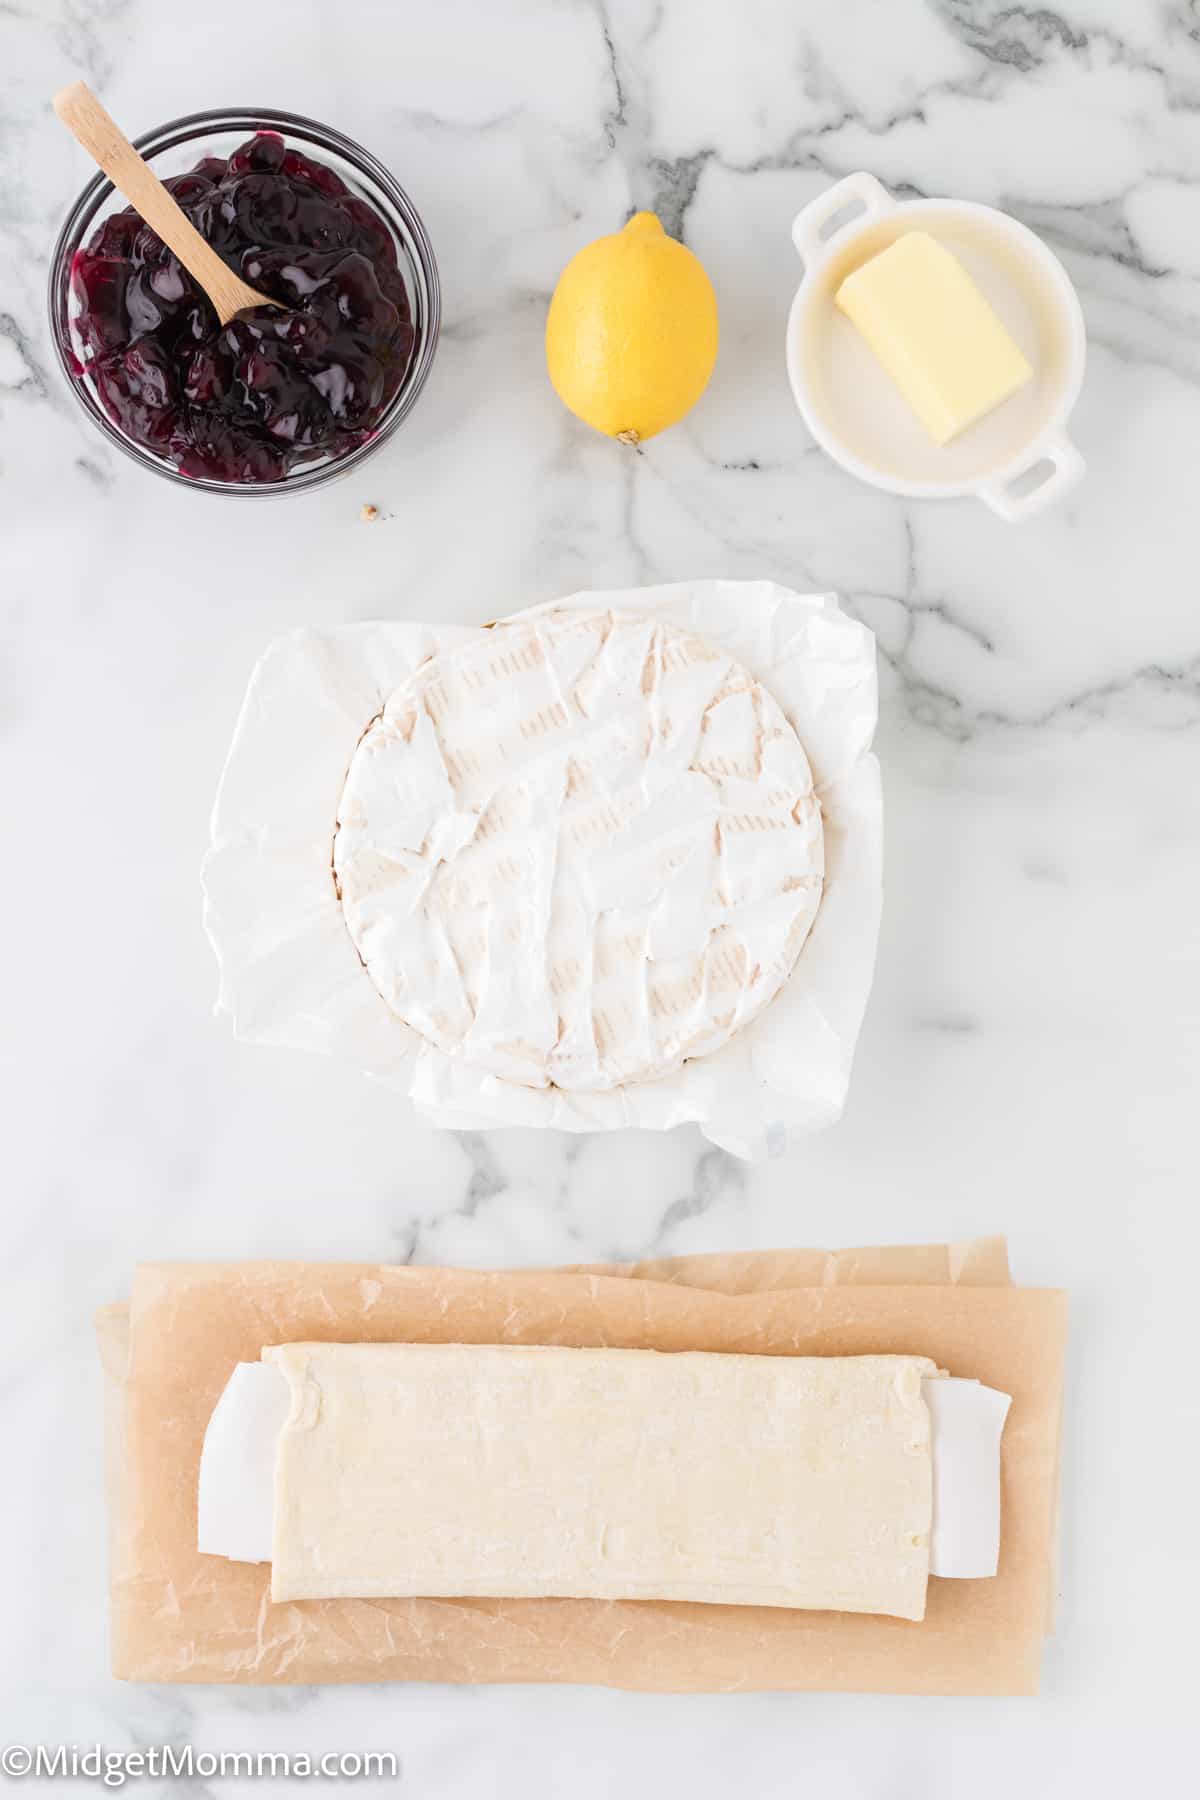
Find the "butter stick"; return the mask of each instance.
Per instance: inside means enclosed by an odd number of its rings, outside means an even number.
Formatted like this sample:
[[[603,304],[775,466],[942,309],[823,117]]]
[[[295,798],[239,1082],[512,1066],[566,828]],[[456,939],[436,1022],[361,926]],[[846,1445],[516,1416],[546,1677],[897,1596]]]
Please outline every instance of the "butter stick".
[[[1033,375],[1029,364],[956,256],[927,233],[912,230],[850,274],[837,290],[836,303],[856,327],[936,443],[942,446],[1016,393]]]

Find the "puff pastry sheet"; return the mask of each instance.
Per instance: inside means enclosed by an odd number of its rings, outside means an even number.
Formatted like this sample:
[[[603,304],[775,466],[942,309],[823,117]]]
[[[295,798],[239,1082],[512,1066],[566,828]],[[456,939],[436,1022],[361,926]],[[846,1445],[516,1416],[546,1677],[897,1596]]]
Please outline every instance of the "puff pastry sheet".
[[[276,1448],[273,1600],[399,1597],[569,1597],[692,1601],[924,1617],[932,1499],[930,1422],[920,1383],[938,1370],[928,1358],[911,1356],[802,1357],[519,1346],[303,1343],[263,1351],[289,1379],[292,1407]]]

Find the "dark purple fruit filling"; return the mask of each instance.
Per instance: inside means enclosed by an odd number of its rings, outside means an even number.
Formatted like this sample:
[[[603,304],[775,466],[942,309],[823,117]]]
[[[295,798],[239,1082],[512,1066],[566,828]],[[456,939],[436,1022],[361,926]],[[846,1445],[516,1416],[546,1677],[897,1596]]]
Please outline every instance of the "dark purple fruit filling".
[[[415,343],[409,301],[390,231],[370,205],[350,192],[332,169],[292,149],[276,134],[262,131],[225,159],[206,156],[192,171],[164,182],[204,238],[238,275],[284,308],[256,307],[221,327],[209,302],[188,272],[131,207],[109,216],[73,260],[72,281],[81,309],[74,326],[83,360],[79,373],[91,378],[107,414],[135,442],[171,461],[186,475],[228,482],[277,482],[299,464],[342,456],[370,438],[409,369]]]

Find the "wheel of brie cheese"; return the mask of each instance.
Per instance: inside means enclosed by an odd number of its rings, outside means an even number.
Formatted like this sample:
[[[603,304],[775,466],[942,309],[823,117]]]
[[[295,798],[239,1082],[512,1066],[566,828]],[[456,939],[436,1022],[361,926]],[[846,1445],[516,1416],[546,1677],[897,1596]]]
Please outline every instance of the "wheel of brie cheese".
[[[346,926],[370,979],[396,1017],[444,1053],[511,1084],[595,1092],[660,1077],[719,1048],[767,1006],[788,978],[816,916],[824,878],[822,820],[807,757],[794,729],[767,690],[725,652],[672,623],[623,612],[559,608],[521,617],[429,658],[389,699],[357,744],[342,790],[333,848],[334,877]]]

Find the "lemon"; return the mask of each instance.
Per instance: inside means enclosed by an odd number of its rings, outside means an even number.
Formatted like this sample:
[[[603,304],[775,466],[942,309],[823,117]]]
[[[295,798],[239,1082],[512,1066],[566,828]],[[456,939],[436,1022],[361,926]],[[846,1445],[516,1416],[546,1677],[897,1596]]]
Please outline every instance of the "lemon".
[[[546,328],[546,357],[551,382],[566,406],[589,426],[625,442],[637,444],[682,419],[704,393],[719,347],[716,297],[706,271],[691,250],[666,235],[655,214],[640,211],[619,232],[595,240],[576,255],[563,271],[552,298]]]

